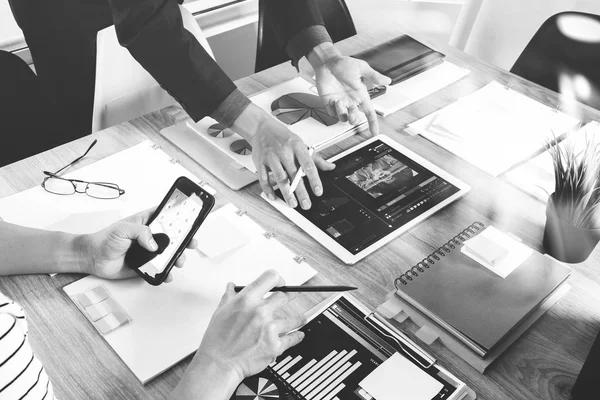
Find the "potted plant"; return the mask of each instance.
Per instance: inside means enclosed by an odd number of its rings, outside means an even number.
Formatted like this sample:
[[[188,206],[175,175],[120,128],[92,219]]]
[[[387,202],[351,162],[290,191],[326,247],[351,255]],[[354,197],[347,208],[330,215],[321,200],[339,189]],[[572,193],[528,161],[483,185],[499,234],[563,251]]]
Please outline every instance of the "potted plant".
[[[547,144],[547,150],[552,157],[555,183],[555,191],[549,197],[546,212],[546,223],[543,241],[543,245],[547,253],[557,259],[569,263],[585,262],[600,240],[600,144],[597,138],[591,137],[585,132],[572,133],[572,137],[585,133],[584,148],[577,148],[576,141],[572,138],[566,139],[558,145],[556,140]]]

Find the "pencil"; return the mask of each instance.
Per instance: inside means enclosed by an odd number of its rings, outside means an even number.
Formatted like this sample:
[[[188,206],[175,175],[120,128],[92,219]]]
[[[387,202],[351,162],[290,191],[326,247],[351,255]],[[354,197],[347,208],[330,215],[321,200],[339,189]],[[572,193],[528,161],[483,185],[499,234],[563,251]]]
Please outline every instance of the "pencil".
[[[290,192],[292,195],[295,191],[301,179],[304,174],[303,168],[301,167],[300,167],[290,185]],[[308,148],[309,156],[313,157],[312,156],[315,150],[312,146]]]
[[[270,290],[270,292],[341,292],[346,291],[357,290],[357,287],[343,286],[279,286],[281,287],[276,287]],[[245,286],[235,286],[235,293],[239,292],[245,288]]]

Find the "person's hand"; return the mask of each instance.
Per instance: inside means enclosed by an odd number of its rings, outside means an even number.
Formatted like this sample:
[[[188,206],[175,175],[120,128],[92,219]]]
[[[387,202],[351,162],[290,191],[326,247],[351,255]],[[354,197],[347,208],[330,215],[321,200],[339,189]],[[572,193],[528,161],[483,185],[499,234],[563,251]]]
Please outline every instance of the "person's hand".
[[[240,381],[246,377],[259,373],[287,349],[301,342],[305,333],[295,330],[307,323],[303,315],[296,315],[280,318],[275,317],[276,312],[290,300],[287,293],[275,292],[268,298],[263,298],[272,288],[286,284],[276,271],[270,270],[264,273],[256,280],[244,288],[240,293],[236,294],[232,283],[228,284],[226,291],[210,322],[197,353],[199,357],[209,360],[219,365],[226,371],[231,371],[236,374]]]
[[[250,104],[238,118],[232,128],[248,140],[252,147],[252,157],[257,169],[257,173],[261,188],[270,200],[275,200],[275,194],[269,178],[269,171],[272,175],[272,180],[276,183],[289,206],[294,208],[299,204],[304,209],[308,209],[312,206],[307,189],[301,180],[294,194],[290,190],[290,184],[301,165],[307,177],[313,193],[317,196],[323,195],[323,187],[319,176],[318,169],[326,171],[334,169],[335,165],[325,160],[318,154],[309,155],[308,149],[302,139],[254,104]]]
[[[370,130],[373,135],[379,134],[379,126],[376,113],[370,99],[366,84],[377,86],[391,84],[391,79],[379,73],[370,67],[367,62],[350,57],[344,56],[334,47],[332,43],[327,42],[317,46],[306,56],[315,72],[317,90],[325,104],[328,112],[331,116],[336,116],[343,122],[347,121],[354,125],[358,124],[362,118],[362,113],[366,116]]]
[[[152,232],[146,224],[154,211],[154,209],[148,209],[113,224],[93,234],[84,235],[82,239],[80,264],[82,272],[88,273],[99,277],[111,279],[125,279],[137,276],[134,270],[125,264],[125,255],[134,241],[138,242],[143,248],[152,252],[156,251],[158,247],[152,236]],[[175,266],[181,268],[185,262],[185,253],[175,262]],[[187,247],[192,248],[197,247],[197,243],[194,238]],[[170,273],[165,282],[173,281]]]

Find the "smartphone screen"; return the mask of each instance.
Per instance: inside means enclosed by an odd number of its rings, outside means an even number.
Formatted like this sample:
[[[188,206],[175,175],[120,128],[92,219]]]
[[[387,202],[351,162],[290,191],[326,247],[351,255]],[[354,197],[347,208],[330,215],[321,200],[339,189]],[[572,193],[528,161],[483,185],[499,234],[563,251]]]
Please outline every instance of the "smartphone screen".
[[[196,193],[186,194],[176,187],[160,212],[149,225],[152,233],[164,233],[169,236],[170,242],[163,252],[138,269],[153,278],[157,275],[163,273],[167,267],[169,262],[193,227],[194,222],[202,210],[203,206],[203,201]]]

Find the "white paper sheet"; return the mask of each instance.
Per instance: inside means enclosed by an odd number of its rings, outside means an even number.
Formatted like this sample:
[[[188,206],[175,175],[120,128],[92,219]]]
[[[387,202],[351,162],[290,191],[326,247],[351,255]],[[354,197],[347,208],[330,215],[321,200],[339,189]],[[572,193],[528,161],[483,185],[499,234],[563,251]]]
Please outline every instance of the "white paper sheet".
[[[244,245],[251,240],[246,234],[224,217],[213,217],[207,219],[202,225],[195,236],[198,243],[197,249],[209,258],[215,257]]]
[[[310,117],[291,125],[285,124],[273,117],[279,122],[287,127],[294,133],[301,137],[308,146],[313,146],[318,151],[340,140],[357,132],[366,121],[366,117],[356,126],[346,123],[339,122],[331,126],[327,126]],[[186,124],[208,143],[216,147],[235,161],[256,174],[256,169],[250,154],[244,155],[233,153],[230,149],[231,144],[243,138],[236,133],[226,138],[212,137],[208,134],[208,128],[217,123],[214,119],[207,117],[196,123],[190,121]],[[267,90],[250,98],[252,102],[263,109],[270,115],[272,114],[271,105],[273,101],[286,94],[295,93],[305,93],[317,95],[316,88],[310,83],[298,77]]]
[[[224,292],[227,283],[231,281],[238,285],[245,285],[251,282],[263,272],[271,268],[277,270],[288,285],[301,285],[314,276],[317,272],[305,263],[298,264],[293,258],[294,254],[274,238],[268,239],[263,235],[265,231],[247,215],[239,216],[234,205],[229,204],[209,214],[206,223],[200,229],[214,227],[209,220],[224,218],[251,239],[246,244],[215,257],[209,258],[196,251],[187,251],[186,265],[181,269],[173,269],[173,282],[154,287],[139,278],[117,281],[110,281],[90,276],[64,287],[64,291],[71,297],[102,284],[131,319],[130,323],[114,330],[103,337],[143,384],[197,350],[210,320]],[[219,230],[212,233],[222,236]]]
[[[98,231],[121,219],[119,210],[109,210],[100,212],[78,213],[72,214],[63,219],[43,228],[52,231],[58,231],[76,234],[86,234]]]
[[[446,61],[441,64],[397,84],[392,86],[388,86],[386,93],[373,99],[373,106],[378,113],[384,117],[397,111],[455,82],[469,74],[469,70],[458,66],[450,62]]]
[[[552,138],[553,134],[559,136],[577,125],[579,120],[546,106],[511,89],[507,89],[497,82],[492,82],[479,90],[434,113],[411,124],[405,129],[408,133],[421,135],[493,176],[497,176],[518,164],[532,157],[544,147],[546,140]]]
[[[399,353],[395,353],[358,384],[377,400],[396,400],[400,399],[421,400],[432,400],[444,386]]]
[[[197,178],[178,163],[171,163],[171,157],[161,150],[154,148],[150,139],[139,144],[72,172],[66,173],[63,177],[91,181],[97,181],[117,183],[126,193],[117,199],[96,199],[83,194],[75,194],[66,196],[49,193],[40,186],[35,187],[0,200],[0,217],[7,222],[35,228],[44,228],[52,226],[74,214],[100,213],[118,210],[119,215],[113,214],[114,221],[106,220],[106,225],[145,209],[158,205],[178,177],[186,176],[197,183]],[[40,170],[40,184],[44,178]]]

